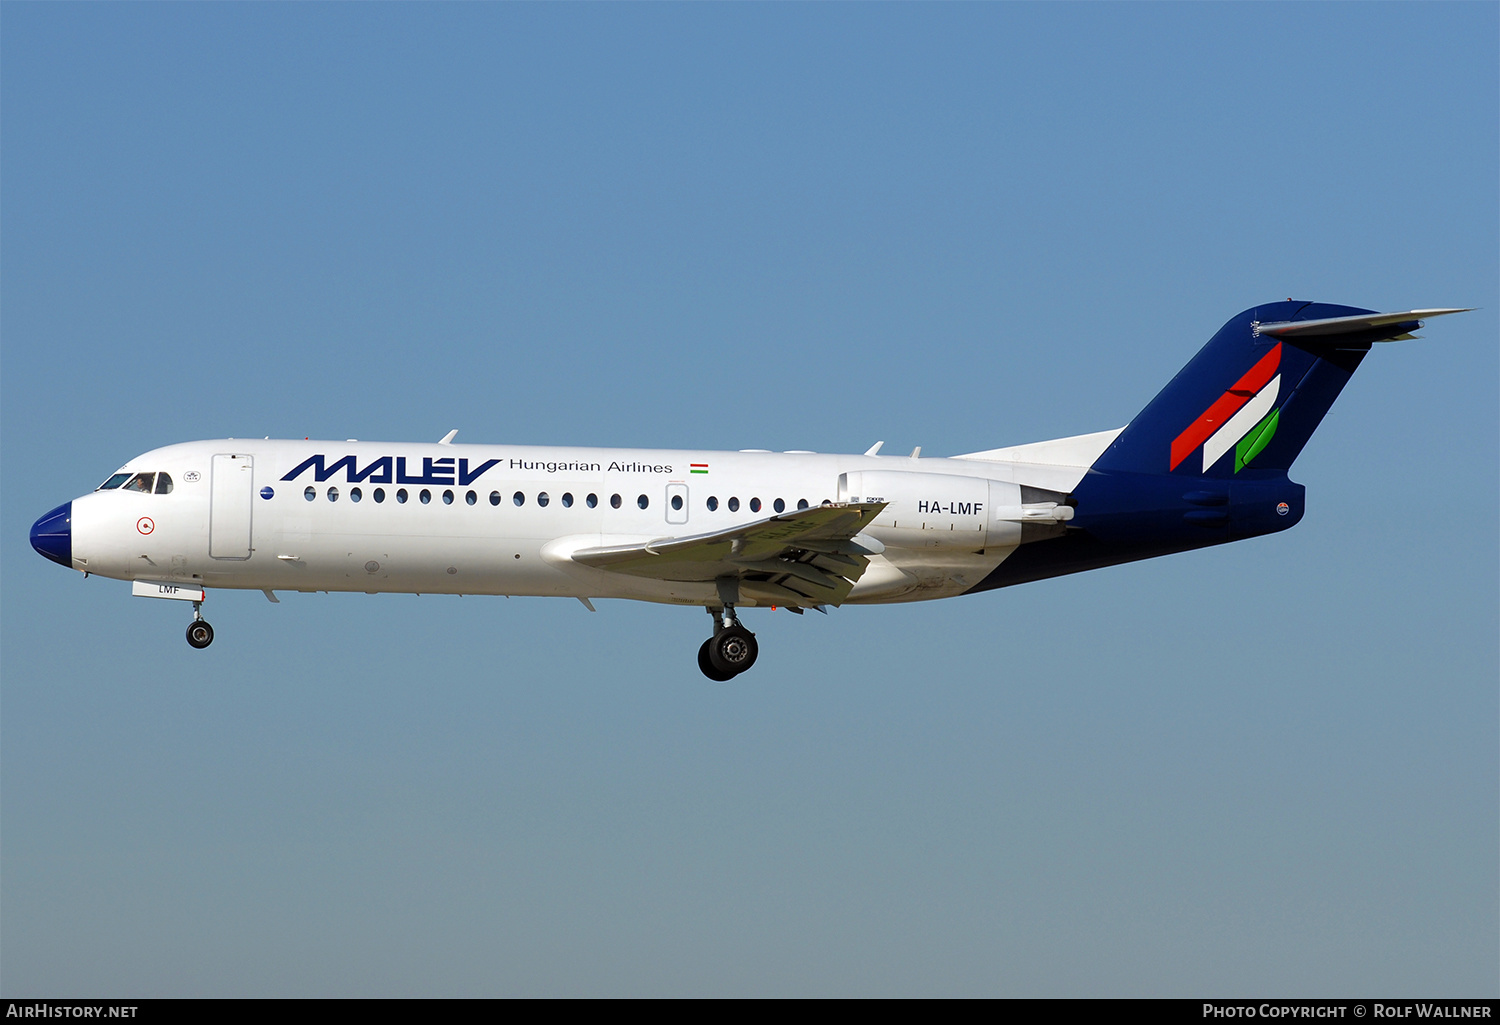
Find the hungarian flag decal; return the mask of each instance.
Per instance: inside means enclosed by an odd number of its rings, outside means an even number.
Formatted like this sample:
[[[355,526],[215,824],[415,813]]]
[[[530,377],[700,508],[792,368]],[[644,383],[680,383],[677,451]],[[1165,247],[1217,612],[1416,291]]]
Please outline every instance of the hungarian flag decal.
[[[1274,408],[1279,393],[1280,377],[1278,373],[1282,346],[1278,343],[1171,443],[1169,470],[1174,470],[1201,445],[1204,451],[1202,469],[1205,473],[1224,455],[1232,450],[1236,453],[1235,468],[1236,474],[1268,445],[1277,427],[1278,413]]]

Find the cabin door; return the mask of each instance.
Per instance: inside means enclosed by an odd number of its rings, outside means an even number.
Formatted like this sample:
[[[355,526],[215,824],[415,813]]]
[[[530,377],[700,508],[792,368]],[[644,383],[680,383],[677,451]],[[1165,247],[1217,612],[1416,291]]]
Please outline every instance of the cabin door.
[[[253,496],[253,458],[245,454],[215,454],[212,461],[209,548],[210,556],[217,559],[249,559],[251,550],[251,519]]]

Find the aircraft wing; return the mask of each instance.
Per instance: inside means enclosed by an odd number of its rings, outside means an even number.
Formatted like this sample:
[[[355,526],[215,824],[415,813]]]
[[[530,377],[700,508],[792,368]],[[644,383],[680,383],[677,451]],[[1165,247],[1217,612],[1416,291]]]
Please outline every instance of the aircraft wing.
[[[885,507],[886,503],[840,503],[786,513],[716,532],[626,545],[588,548],[574,552],[570,558],[581,565],[637,576],[676,581],[717,581],[736,584],[741,595],[766,603],[778,603],[794,608],[841,604],[868,566],[868,557],[884,550],[879,540],[858,536]]]

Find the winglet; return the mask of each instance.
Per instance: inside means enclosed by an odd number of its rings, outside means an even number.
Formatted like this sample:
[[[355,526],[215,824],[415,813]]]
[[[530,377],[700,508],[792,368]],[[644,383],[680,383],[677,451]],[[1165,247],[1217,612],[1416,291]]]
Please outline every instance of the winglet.
[[[441,445],[449,445],[459,431],[456,429],[452,429],[437,443]]]

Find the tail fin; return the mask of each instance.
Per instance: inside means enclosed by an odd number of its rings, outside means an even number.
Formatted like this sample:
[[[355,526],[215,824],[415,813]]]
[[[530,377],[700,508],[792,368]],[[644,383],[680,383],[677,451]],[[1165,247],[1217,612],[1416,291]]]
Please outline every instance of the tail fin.
[[[1462,311],[1447,309],[1384,314],[1347,306],[1290,301],[1257,306],[1231,319],[1128,426],[1093,465],[1099,471],[1173,474],[1194,477],[1231,478],[1247,470],[1285,474],[1374,342],[1410,337],[1423,318]]]

